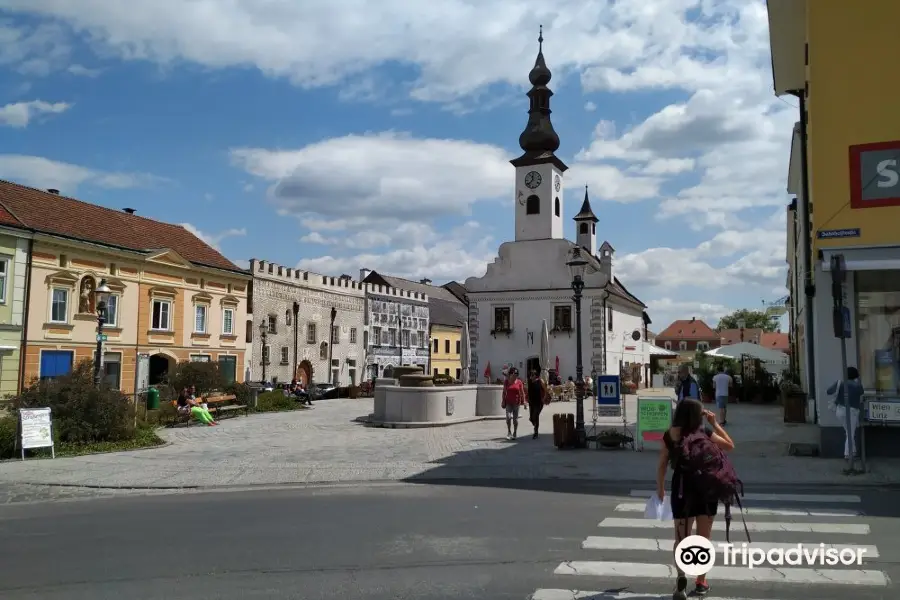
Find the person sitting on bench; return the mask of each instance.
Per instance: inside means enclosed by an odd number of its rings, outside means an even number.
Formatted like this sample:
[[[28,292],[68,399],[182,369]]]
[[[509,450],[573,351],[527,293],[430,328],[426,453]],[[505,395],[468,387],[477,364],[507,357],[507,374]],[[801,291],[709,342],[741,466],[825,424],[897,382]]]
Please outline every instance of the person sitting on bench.
[[[210,413],[207,408],[202,407],[191,392],[192,388],[185,387],[182,391],[177,400],[177,410],[182,414],[188,414],[193,418],[199,422],[211,426],[218,425]]]

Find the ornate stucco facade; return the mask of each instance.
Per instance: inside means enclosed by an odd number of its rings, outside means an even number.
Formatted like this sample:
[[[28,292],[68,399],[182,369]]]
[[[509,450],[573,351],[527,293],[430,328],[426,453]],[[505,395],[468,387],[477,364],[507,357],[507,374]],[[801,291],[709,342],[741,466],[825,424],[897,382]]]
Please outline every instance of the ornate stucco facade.
[[[422,293],[374,284],[365,284],[367,311],[366,316],[367,329],[366,342],[367,353],[366,360],[366,373],[368,378],[377,377],[390,377],[394,367],[402,365],[417,365],[427,370],[429,355],[429,319],[428,296]]]

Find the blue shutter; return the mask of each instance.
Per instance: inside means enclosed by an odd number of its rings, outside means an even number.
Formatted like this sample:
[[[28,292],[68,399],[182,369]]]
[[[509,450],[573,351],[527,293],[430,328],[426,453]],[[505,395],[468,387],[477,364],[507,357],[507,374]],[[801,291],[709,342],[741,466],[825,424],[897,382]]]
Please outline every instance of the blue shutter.
[[[64,376],[72,372],[73,355],[73,351],[43,351],[41,355],[40,375],[41,379]]]

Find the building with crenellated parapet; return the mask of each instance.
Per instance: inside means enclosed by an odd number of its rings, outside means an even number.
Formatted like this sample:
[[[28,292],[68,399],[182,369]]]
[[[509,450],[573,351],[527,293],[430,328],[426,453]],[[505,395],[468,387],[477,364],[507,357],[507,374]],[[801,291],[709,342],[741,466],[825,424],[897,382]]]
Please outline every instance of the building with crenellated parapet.
[[[284,382],[297,379],[305,383],[330,382],[340,386],[355,385],[372,377],[389,376],[393,367],[400,365],[427,364],[427,334],[420,336],[419,331],[428,332],[428,300],[426,294],[394,287],[364,283],[348,275],[330,276],[276,264],[265,260],[251,259],[250,270],[253,276],[249,297],[247,335],[250,359],[248,380]],[[417,351],[419,343],[425,343],[424,351]]]

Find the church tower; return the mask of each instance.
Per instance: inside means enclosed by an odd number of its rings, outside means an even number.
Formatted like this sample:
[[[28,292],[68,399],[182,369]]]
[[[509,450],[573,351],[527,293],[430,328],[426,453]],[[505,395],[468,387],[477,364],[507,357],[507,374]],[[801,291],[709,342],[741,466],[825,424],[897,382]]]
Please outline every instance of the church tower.
[[[539,50],[534,66],[528,75],[532,87],[527,94],[530,102],[527,125],[519,138],[519,144],[524,154],[510,162],[515,168],[515,240],[564,239],[563,214],[563,174],[569,168],[554,153],[560,147],[560,140],[551,123],[550,100],[553,93],[547,86],[552,76],[546,64],[542,51],[542,26],[539,35]]]
[[[588,187],[585,185],[585,193],[583,203],[579,212],[573,219],[576,224],[576,244],[588,251],[591,256],[596,256],[597,251],[596,224],[598,220],[594,214],[590,205],[588,194]]]

